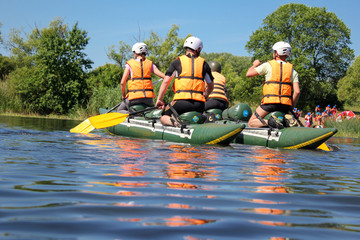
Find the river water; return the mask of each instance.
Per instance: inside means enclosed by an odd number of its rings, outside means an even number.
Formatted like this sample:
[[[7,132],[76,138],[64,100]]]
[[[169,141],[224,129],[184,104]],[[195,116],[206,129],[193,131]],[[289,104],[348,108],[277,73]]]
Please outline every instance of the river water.
[[[133,139],[110,135],[104,131],[96,130],[90,135],[73,134],[68,131],[80,121],[0,116],[0,239],[167,239],[206,240],[217,239],[360,239],[360,139],[332,137],[327,143],[336,150],[329,152],[314,150],[280,150],[254,146],[234,145],[228,147],[214,146],[195,146],[151,140]]]

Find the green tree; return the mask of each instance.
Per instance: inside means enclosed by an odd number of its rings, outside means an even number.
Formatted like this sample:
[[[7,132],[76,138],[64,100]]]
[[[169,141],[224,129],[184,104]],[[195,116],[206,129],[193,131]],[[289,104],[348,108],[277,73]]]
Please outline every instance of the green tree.
[[[200,55],[208,62],[211,61],[217,61],[221,64],[222,68],[222,73],[226,78],[226,83],[228,91],[229,99],[230,103],[233,102],[251,102],[255,100],[249,98],[249,96],[258,96],[252,93],[254,92],[248,93],[248,88],[242,83],[249,83],[244,81],[246,72],[251,64],[250,57],[238,56],[233,55],[229,53],[205,53],[205,52]],[[253,87],[250,88],[252,91]]]
[[[117,64],[106,64],[89,72],[87,80],[88,85],[89,89],[90,98],[87,107],[87,112],[91,115],[98,114],[99,107],[112,107],[121,101],[121,94],[120,83],[123,72],[123,69]]]
[[[350,106],[354,106],[359,107],[360,105],[360,80],[359,82],[360,76],[360,54],[356,59],[354,63],[350,66],[346,74],[346,76],[339,80],[338,85],[338,90],[337,95],[339,100],[344,103]]]
[[[161,71],[165,72],[168,68],[171,62],[175,60],[179,56],[185,53],[183,46],[185,40],[189,35],[184,38],[180,38],[178,35],[179,27],[178,25],[172,25],[164,40],[157,34],[155,32],[151,31],[149,39],[145,39],[144,42],[148,45],[149,53],[148,58],[154,62],[155,62],[157,66]]]
[[[299,106],[312,105],[326,103],[330,101],[336,100],[336,87],[339,80],[345,73],[354,57],[354,51],[348,46],[351,44],[350,37],[350,29],[333,13],[326,10],[327,8],[311,7],[301,4],[296,4],[292,3],[281,6],[274,12],[265,18],[261,27],[253,33],[246,45],[249,52],[253,54],[253,58],[264,62],[272,58],[272,45],[278,41],[286,41],[290,43],[293,49],[289,61],[293,63],[295,68],[299,74],[300,79],[301,95]],[[264,78],[257,78],[256,80],[260,85]]]
[[[128,61],[131,57],[132,59],[133,54],[131,50],[131,46],[122,41],[119,42],[119,46],[118,49],[115,45],[114,45],[109,48],[109,52],[107,54],[108,58],[112,60],[117,64],[118,64],[121,69],[123,69],[124,66],[125,68],[126,61]]]
[[[8,57],[6,56],[2,56],[0,53],[0,80],[4,81],[7,77],[11,71],[12,72],[15,69],[15,65],[12,60]]]
[[[74,107],[86,103],[87,97],[86,70],[91,68],[92,61],[86,58],[84,50],[89,40],[87,36],[87,32],[79,29],[77,22],[71,29],[60,19],[56,19],[51,22],[49,27],[41,29],[35,28],[30,35],[26,42],[15,33],[11,50],[15,57],[31,59],[33,64],[24,64],[23,70],[19,69],[13,80],[20,95],[22,100],[31,111],[46,114],[54,112],[64,114]]]
[[[105,64],[105,65],[97,67],[97,68],[89,72],[88,76],[87,81],[89,88],[90,89],[101,87],[106,87],[113,88],[120,84],[121,78],[123,73],[123,69],[116,64]]]
[[[10,33],[9,34],[8,39],[9,39],[6,44],[7,48],[9,48],[11,53],[11,57],[17,69],[25,66],[27,67],[31,67],[35,65],[35,60],[34,56],[36,49],[34,44],[32,40],[28,39],[29,40],[25,40],[23,36],[24,35],[20,30],[16,29],[12,29]]]

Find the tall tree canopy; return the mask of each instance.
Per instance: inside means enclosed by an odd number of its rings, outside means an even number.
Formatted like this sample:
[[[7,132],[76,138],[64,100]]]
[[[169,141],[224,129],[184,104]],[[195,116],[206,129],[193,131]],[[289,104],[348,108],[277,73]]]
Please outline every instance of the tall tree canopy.
[[[238,56],[233,55],[230,53],[202,53],[201,56],[205,58],[206,61],[216,61],[220,63],[222,68],[221,72],[226,78],[226,84],[229,96],[230,104],[237,102],[252,102],[256,100],[252,99],[253,95],[248,93],[247,86],[244,85],[246,76],[245,75],[247,71],[251,64],[250,57]]]
[[[281,6],[274,12],[265,18],[261,27],[253,33],[246,45],[249,52],[253,54],[254,59],[258,59],[263,62],[272,58],[272,45],[278,41],[286,41],[290,43],[292,47],[292,51],[289,61],[293,63],[295,68],[299,74],[302,93],[299,103],[303,106],[307,104],[311,105],[325,103],[329,101],[336,101],[336,85],[340,78],[343,77],[351,62],[354,58],[354,51],[348,46],[351,44],[350,37],[350,29],[333,13],[326,10],[327,8],[311,7],[301,4],[292,3]],[[257,83],[260,85],[263,78],[257,78]]]
[[[337,95],[339,100],[350,106],[360,106],[360,80],[359,82],[360,76],[360,54],[356,59],[354,63],[350,66],[345,77],[341,79],[338,83],[338,90]]]
[[[54,19],[48,28],[38,29],[36,26],[26,41],[15,31],[12,35],[9,42],[10,48],[14,58],[19,59],[18,64],[19,67],[10,75],[10,79],[14,84],[24,103],[31,111],[48,114],[53,112],[64,114],[74,107],[85,103],[87,90],[86,81],[86,70],[91,68],[92,61],[86,58],[84,50],[89,40],[87,36],[87,32],[79,29],[77,22],[71,29],[60,19]],[[27,59],[25,64],[23,59]]]

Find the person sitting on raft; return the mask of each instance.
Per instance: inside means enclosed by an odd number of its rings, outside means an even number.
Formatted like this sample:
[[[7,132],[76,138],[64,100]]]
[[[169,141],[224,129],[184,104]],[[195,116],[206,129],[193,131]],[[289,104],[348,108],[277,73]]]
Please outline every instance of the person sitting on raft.
[[[171,63],[165,75],[166,75],[159,90],[156,106],[163,107],[165,106],[163,98],[171,81],[171,77],[176,70],[178,75],[173,84],[174,96],[173,101],[166,106],[163,111],[160,120],[163,125],[180,126],[171,116],[173,112],[172,108],[180,115],[183,113],[191,111],[196,111],[202,113],[205,109],[205,101],[212,91],[214,87],[213,78],[209,65],[200,55],[203,45],[202,41],[197,37],[191,36],[185,40],[184,45],[183,45],[186,51],[185,55],[179,57]],[[205,86],[205,80],[207,84],[207,89]]]
[[[151,80],[151,72],[160,77],[164,79],[165,74],[160,71],[153,63],[153,62],[145,57],[148,52],[146,43],[138,42],[133,45],[132,50],[134,54],[134,58],[127,61],[124,72],[122,77],[121,82],[122,99],[123,101],[117,110],[119,112],[127,113],[130,107],[134,105],[143,104],[149,107],[153,107],[154,105],[153,99],[155,98],[155,94],[153,88],[153,84]],[[129,93],[125,94],[126,88],[127,83],[128,92]],[[128,81],[129,74],[131,79]]]
[[[228,108],[229,102],[227,95],[226,82],[226,78],[221,73],[221,65],[219,62],[215,61],[211,61],[208,63],[211,69],[212,74],[214,78],[214,89],[208,97],[205,104],[205,111],[211,109],[221,109],[222,111]]]
[[[281,41],[273,44],[273,60],[267,62],[262,64],[259,60],[255,60],[245,76],[250,77],[254,77],[260,75],[265,75],[265,82],[263,88],[263,97],[261,105],[255,110],[248,123],[249,127],[262,127],[268,125],[272,127],[281,128],[285,127],[275,118],[271,116],[268,121],[263,119],[269,112],[279,111],[287,113],[295,106],[300,96],[300,91],[298,75],[294,69],[292,64],[286,61],[287,57],[289,57],[292,49],[289,43]]]

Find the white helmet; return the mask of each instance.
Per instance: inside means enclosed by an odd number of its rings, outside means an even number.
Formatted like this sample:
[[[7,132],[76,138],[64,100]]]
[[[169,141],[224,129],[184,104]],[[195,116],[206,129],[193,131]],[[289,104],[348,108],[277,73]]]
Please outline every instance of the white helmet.
[[[190,37],[189,37],[185,40],[183,48],[187,47],[191,49],[196,50],[197,50],[201,51],[203,47],[203,43],[202,42],[199,38],[192,36]]]
[[[142,42],[137,42],[139,43],[135,43],[132,48],[132,51],[138,54],[142,54],[143,53],[147,54],[148,53],[147,49],[147,45],[146,44]]]
[[[291,52],[292,49],[289,43],[282,41],[278,41],[280,42],[275,43],[272,48],[273,48],[274,51],[277,51],[278,55],[282,56],[283,55],[289,56]]]

